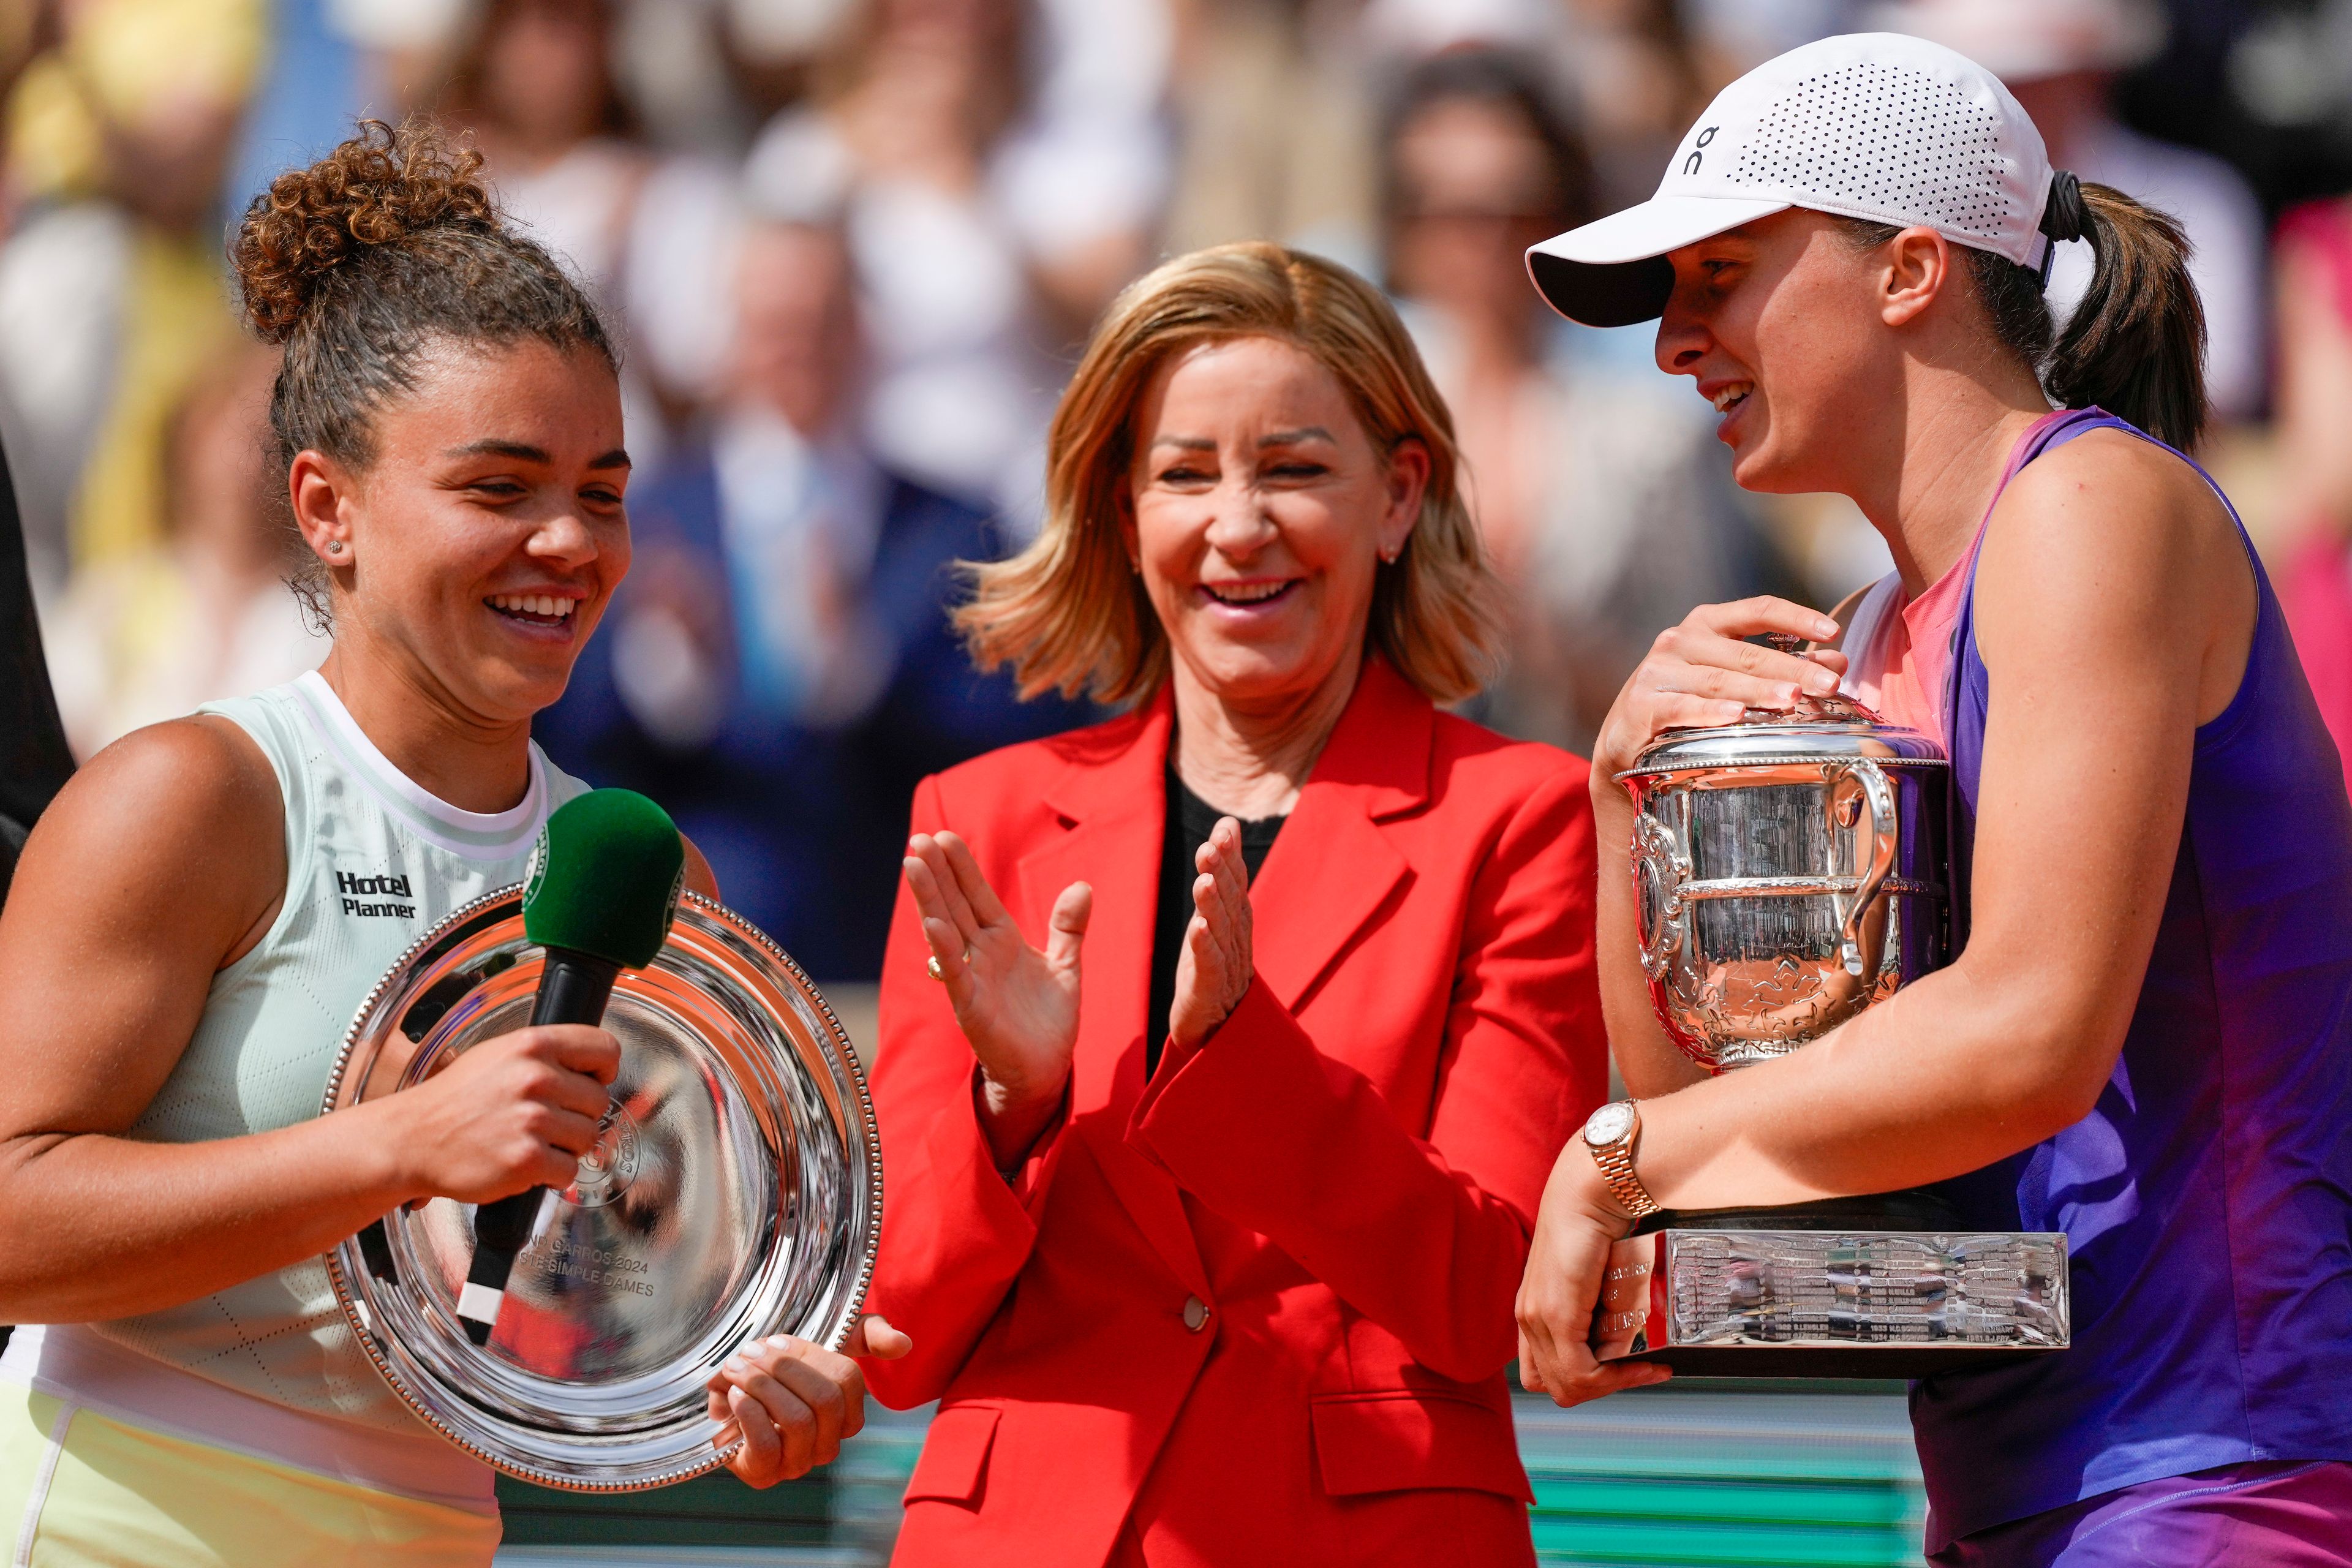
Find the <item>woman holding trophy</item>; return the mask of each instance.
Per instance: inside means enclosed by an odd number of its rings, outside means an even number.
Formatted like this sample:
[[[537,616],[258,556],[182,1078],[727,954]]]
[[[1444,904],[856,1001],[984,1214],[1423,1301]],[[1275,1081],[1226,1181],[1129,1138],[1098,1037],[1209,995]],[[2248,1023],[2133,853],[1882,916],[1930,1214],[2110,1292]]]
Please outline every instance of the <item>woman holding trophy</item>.
[[[959,1564],[1533,1563],[1505,1376],[1527,1226],[1558,1140],[1605,1089],[1588,927],[1592,852],[1583,762],[1544,746],[1510,742],[1434,708],[1477,687],[1494,648],[1493,584],[1462,500],[1449,417],[1391,308],[1343,268],[1269,245],[1239,245],[1172,260],[1131,286],[1098,326],[1052,428],[1047,523],[1026,552],[985,569],[963,619],[981,663],[1011,662],[1025,688],[1088,691],[1131,711],[1100,727],[990,754],[922,784],[885,972],[874,1090],[891,1168],[874,1305],[912,1331],[916,1351],[873,1378],[887,1403],[941,1402],[910,1484],[898,1562]]]
[[[554,700],[630,562],[614,348],[590,301],[541,249],[503,227],[474,168],[422,129],[373,125],[313,166],[281,176],[247,215],[235,247],[247,315],[265,340],[286,345],[271,416],[310,594],[335,630],[323,668],[294,683],[134,733],[98,756],[68,785],[29,840],[0,929],[0,1319],[24,1324],[0,1361],[0,1526],[20,1562],[488,1564],[500,1535],[488,1468],[427,1429],[378,1375],[339,1309],[320,1255],[394,1208],[439,1195],[474,1204],[572,1180],[605,1110],[620,1048],[601,1027],[527,1027],[482,1043],[413,1089],[320,1117],[320,1097],[348,1020],[387,966],[428,926],[476,895],[518,880],[548,814],[586,787],[551,768],[529,739],[532,714]],[[712,1381],[713,1413],[740,1425],[736,1473],[761,1486],[824,1460],[861,1417],[861,1375],[848,1358],[801,1342],[759,1342]],[[852,1349],[887,1355],[904,1340],[876,1324]],[[689,851],[689,885],[712,892],[708,868]]]
[[[1809,45],[1732,84],[1685,136],[1656,199],[1535,247],[1530,274],[1565,315],[1601,324],[1659,318],[1656,360],[1715,403],[1743,487],[1849,494],[1888,542],[1897,573],[1834,617],[1774,599],[1703,607],[1664,635],[1622,692],[1595,748],[1600,963],[1612,1039],[1636,1105],[1607,1108],[1554,1166],[1518,1306],[1524,1379],[1567,1405],[1656,1374],[1590,1352],[1608,1248],[1643,1213],[1794,1204],[1937,1184],[1969,1228],[2064,1232],[2073,1271],[2072,1348],[1918,1383],[1912,1407],[1930,1499],[1929,1554],[1948,1564],[2352,1563],[2352,807],[2267,580],[2227,500],[2187,458],[2203,418],[2201,319],[2177,227],[2126,196],[2050,169],[2039,133],[1997,79],[1956,54],[1913,39],[1873,34]],[[1942,743],[1957,785],[1950,879],[1955,959],[1797,1051],[1703,1079],[1654,1017],[1635,933],[1632,810],[1617,775],[1669,728],[1718,726],[1837,690]],[[2040,289],[2057,243],[2091,244],[2097,271],[2074,318],[2056,333]],[[1806,656],[1743,640],[1763,633],[1817,642]]]

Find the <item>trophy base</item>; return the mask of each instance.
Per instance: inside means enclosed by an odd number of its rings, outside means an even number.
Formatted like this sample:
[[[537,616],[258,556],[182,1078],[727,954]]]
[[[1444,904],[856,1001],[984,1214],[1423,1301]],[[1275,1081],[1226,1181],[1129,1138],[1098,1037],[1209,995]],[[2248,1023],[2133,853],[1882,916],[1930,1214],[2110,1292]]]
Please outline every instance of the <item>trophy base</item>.
[[[1651,1361],[1686,1374],[1728,1377],[1910,1378],[2050,1352],[2069,1343],[2067,1271],[2063,1234],[1969,1232],[1933,1194],[1911,1191],[1776,1208],[1661,1213],[1613,1247],[1595,1321],[1594,1352],[1599,1359]]]

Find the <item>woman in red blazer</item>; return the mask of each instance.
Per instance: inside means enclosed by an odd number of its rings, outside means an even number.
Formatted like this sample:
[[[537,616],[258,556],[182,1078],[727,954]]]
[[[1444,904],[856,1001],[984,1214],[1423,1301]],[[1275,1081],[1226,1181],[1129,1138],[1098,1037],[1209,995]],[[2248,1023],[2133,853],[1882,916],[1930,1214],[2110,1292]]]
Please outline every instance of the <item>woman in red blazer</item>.
[[[1026,689],[1087,689],[1133,710],[1108,725],[986,755],[921,785],[885,976],[874,1086],[890,1174],[874,1307],[912,1334],[913,1354],[868,1371],[887,1404],[941,1403],[910,1485],[897,1562],[950,1565],[1532,1563],[1506,1377],[1529,1224],[1559,1144],[1603,1095],[1606,1064],[1591,960],[1594,849],[1584,763],[1552,748],[1512,742],[1433,707],[1475,689],[1495,638],[1491,579],[1457,489],[1450,421],[1393,312],[1361,279],[1319,259],[1253,244],[1181,258],[1135,284],[1108,314],[1066,393],[1053,434],[1046,529],[1024,555],[986,570],[962,619],[982,663],[1013,662]]]

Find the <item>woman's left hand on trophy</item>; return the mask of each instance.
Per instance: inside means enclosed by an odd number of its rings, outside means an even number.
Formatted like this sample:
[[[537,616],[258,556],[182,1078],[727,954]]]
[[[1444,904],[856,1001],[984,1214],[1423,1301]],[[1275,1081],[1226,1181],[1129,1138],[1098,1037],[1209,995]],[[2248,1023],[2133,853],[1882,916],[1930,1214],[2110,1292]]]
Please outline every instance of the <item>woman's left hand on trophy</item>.
[[[1601,1363],[1591,1350],[1593,1318],[1603,1289],[1612,1243],[1627,1233],[1631,1220],[1612,1196],[1581,1138],[1574,1138],[1559,1155],[1543,1195],[1515,1310],[1518,1329],[1518,1365],[1523,1386],[1567,1406],[1670,1379],[1670,1370],[1650,1363]]]
[[[800,1476],[837,1458],[842,1443],[863,1428],[866,1393],[863,1373],[854,1358],[897,1359],[911,1349],[912,1340],[875,1313],[863,1316],[842,1352],[836,1352],[792,1335],[778,1335],[749,1344],[730,1357],[709,1381],[710,1416],[735,1426],[741,1441],[726,1467],[747,1484],[761,1489]],[[731,1440],[723,1427],[718,1439],[722,1445]]]

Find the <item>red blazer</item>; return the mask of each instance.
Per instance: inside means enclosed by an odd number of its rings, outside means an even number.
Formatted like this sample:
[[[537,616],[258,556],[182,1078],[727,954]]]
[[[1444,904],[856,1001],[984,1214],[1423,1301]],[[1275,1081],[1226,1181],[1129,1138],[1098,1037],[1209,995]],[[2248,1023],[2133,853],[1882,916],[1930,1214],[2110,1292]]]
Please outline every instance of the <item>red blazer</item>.
[[[1095,889],[1069,1113],[1010,1182],[994,1169],[974,1112],[975,1066],[940,986],[928,979],[915,907],[902,886],[885,964],[874,1091],[886,1157],[886,1219],[870,1305],[914,1336],[908,1359],[867,1366],[875,1394],[891,1406],[942,1401],[909,1486],[898,1563],[1086,1568],[1143,1558],[1152,1564],[1533,1563],[1506,1379],[1528,1235],[1553,1158],[1606,1089],[1605,1047],[1592,960],[1593,832],[1583,760],[1441,714],[1387,665],[1372,661],[1254,885],[1255,977],[1232,1017],[1195,1050],[1170,1049],[1144,1081],[1148,1000],[1171,700],[1099,727],[996,752],[922,783],[913,803],[914,831],[957,830],[1033,942],[1063,888],[1083,879]]]

